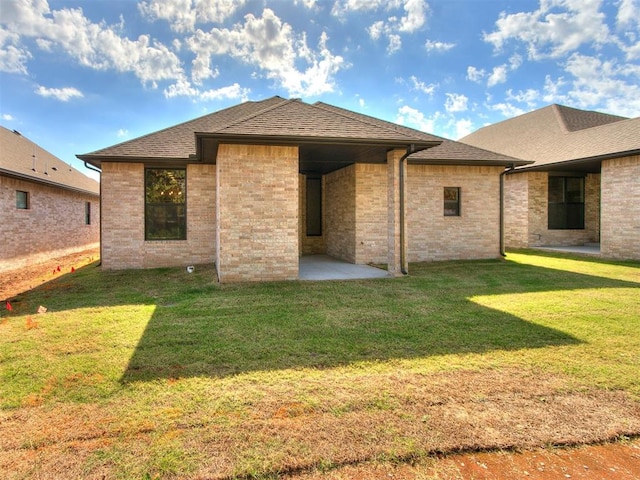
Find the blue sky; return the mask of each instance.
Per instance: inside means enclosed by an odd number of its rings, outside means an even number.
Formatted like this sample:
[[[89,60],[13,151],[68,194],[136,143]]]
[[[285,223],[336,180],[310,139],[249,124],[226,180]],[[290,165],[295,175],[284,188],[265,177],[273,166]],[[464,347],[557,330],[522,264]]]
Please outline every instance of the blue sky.
[[[640,0],[133,0],[0,0],[0,125],[17,130],[53,154],[83,170],[75,155],[99,149],[245,101],[263,99],[275,95],[313,102],[319,100],[456,140],[485,125],[554,103],[633,117],[640,116]]]

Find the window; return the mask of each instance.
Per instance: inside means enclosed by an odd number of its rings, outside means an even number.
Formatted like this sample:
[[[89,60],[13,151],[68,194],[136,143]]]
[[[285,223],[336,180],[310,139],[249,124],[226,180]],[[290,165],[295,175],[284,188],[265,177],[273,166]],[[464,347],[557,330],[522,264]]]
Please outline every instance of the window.
[[[28,209],[30,208],[29,201],[29,193],[25,191],[16,191],[16,208],[19,209]]]
[[[460,187],[444,187],[444,216],[460,216]]]
[[[306,224],[307,236],[322,236],[322,179],[320,178],[307,177],[306,184]]]
[[[583,177],[549,176],[548,189],[548,229],[584,229],[584,189],[585,183]]]
[[[85,202],[85,223],[86,225],[90,225],[91,223],[91,202]]]
[[[186,240],[186,169],[146,169],[145,174],[145,240]]]

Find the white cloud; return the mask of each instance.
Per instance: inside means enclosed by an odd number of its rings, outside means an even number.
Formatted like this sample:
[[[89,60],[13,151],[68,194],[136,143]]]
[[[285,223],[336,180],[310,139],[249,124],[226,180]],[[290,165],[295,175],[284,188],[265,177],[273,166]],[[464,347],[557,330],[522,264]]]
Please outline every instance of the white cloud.
[[[507,80],[507,65],[502,65],[500,66],[494,67],[492,72],[489,76],[487,83],[487,87],[492,87],[498,84],[505,83]]]
[[[149,0],[141,2],[138,6],[140,12],[150,20],[165,20],[169,22],[171,29],[177,32],[194,32],[196,24],[217,23],[222,23],[239,9],[243,7],[245,2],[244,0]]]
[[[620,0],[618,13],[617,16],[617,23],[619,28],[631,27],[640,25],[640,1],[636,0]]]
[[[540,98],[540,91],[533,89],[521,90],[516,93],[514,93],[512,89],[508,89],[506,99],[516,101],[520,103],[526,103],[530,107],[534,107],[537,103]]]
[[[39,95],[47,98],[51,97],[63,102],[67,102],[73,98],[82,98],[84,95],[80,91],[75,88],[71,87],[59,88],[47,88],[43,86],[39,86],[34,92]]]
[[[212,55],[229,55],[261,70],[269,78],[277,82],[292,95],[311,96],[333,91],[334,85],[333,77],[342,68],[346,66],[342,57],[332,53],[327,46],[328,36],[323,32],[315,49],[309,48],[305,34],[296,35],[291,26],[283,22],[271,9],[265,9],[260,18],[250,14],[246,15],[244,24],[235,24],[231,29],[223,28],[213,28],[208,33],[198,29],[193,36],[187,39],[188,48],[196,54],[196,61],[200,62],[202,72],[206,72]],[[193,80],[201,81],[205,74],[202,73]],[[299,64],[306,64],[306,69],[298,69]]]
[[[468,97],[463,94],[450,93],[446,93],[446,97],[445,106],[446,111],[450,113],[455,112],[462,112],[467,110]]]
[[[446,43],[438,41],[433,41],[428,39],[425,43],[425,47],[428,52],[445,52],[455,47],[455,43]]]
[[[468,135],[473,131],[473,122],[469,119],[460,119],[455,122],[455,139],[459,139]]]
[[[1,42],[10,43],[7,49],[10,57],[1,59],[6,72],[8,66],[16,73],[27,73],[26,65],[31,54],[22,44],[22,39],[33,39],[38,47],[47,51],[54,51],[58,49],[78,61],[80,65],[99,70],[114,70],[120,72],[130,72],[137,76],[143,83],[155,86],[156,81],[178,78],[183,72],[178,57],[162,44],[153,40],[147,35],[141,35],[135,41],[120,36],[122,24],[110,26],[104,22],[94,23],[85,17],[81,8],[64,8],[57,10],[51,10],[46,0],[25,0],[3,3],[3,21],[6,31],[0,37]]]
[[[203,90],[190,84],[189,81],[183,78],[178,80],[175,84],[171,85],[164,90],[164,97],[169,98],[182,97],[180,96],[190,97],[194,100],[207,101],[225,99],[233,99],[243,101],[247,101],[250,92],[249,89],[243,88],[237,83],[216,89]]]
[[[427,84],[420,80],[415,76],[411,76],[410,79],[413,89],[417,90],[427,95],[432,96],[438,86],[437,84]]]
[[[479,69],[473,66],[469,66],[467,69],[467,75],[466,77],[467,79],[476,83],[480,83],[482,80],[486,75],[486,71],[483,69]]]
[[[424,0],[339,0],[334,3],[331,14],[338,18],[342,18],[346,15],[353,12],[376,12],[381,11],[392,15],[383,20],[379,20],[370,25],[367,30],[371,39],[378,40],[384,36],[388,41],[387,52],[391,55],[402,48],[402,39],[401,34],[411,34],[423,28],[426,22],[429,11],[429,4]]]
[[[637,80],[640,76],[640,65],[619,64],[614,60],[608,60],[604,61],[599,58],[575,53],[568,60],[565,67],[565,71],[573,76],[570,90],[565,94],[578,106],[584,108],[601,107],[612,113],[633,117],[640,115],[640,85]]]
[[[14,119],[14,117],[10,114],[2,114],[2,119],[6,121],[13,121]]]
[[[484,34],[484,40],[492,44],[497,50],[501,50],[505,44],[512,40],[520,41],[527,46],[529,59],[557,58],[576,50],[583,44],[600,45],[614,41],[605,22],[605,15],[600,10],[602,0],[541,0],[539,9],[533,12],[522,12],[511,14],[501,13],[494,32]]]
[[[118,138],[124,138],[129,136],[129,134],[128,130],[122,128],[118,130],[116,134]]]
[[[511,118],[525,113],[525,110],[515,106],[508,102],[506,103],[499,103],[487,106],[492,110],[500,112],[504,117]]]
[[[30,52],[19,45],[19,35],[0,28],[0,71],[8,73],[27,74],[27,62],[32,56]]]
[[[433,132],[434,130],[436,120],[440,118],[441,114],[437,111],[432,118],[427,118],[421,111],[405,105],[400,108],[396,117],[396,123],[418,129],[419,130],[427,132]]]

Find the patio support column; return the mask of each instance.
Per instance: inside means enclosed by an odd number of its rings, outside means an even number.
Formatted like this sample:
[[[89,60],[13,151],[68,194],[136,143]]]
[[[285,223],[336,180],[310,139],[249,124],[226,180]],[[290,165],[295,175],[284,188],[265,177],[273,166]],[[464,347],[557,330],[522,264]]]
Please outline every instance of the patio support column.
[[[406,181],[401,175],[401,164],[406,151],[397,149],[387,152],[387,177],[388,213],[388,271],[395,276],[402,276],[409,268],[405,257],[403,266],[402,249],[406,252],[407,246],[407,240],[406,235],[401,236],[401,230],[406,231],[406,225],[400,225],[404,220],[401,214],[401,192],[401,183]],[[404,246],[400,243],[404,241]]]

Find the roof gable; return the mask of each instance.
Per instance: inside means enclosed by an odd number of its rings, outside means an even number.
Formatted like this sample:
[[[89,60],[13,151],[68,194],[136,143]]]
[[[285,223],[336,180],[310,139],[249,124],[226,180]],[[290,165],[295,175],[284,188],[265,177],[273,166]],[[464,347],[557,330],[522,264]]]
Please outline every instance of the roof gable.
[[[90,178],[17,132],[0,127],[0,173],[9,176],[61,188],[98,195],[100,188],[98,182]]]
[[[552,105],[482,128],[460,140],[464,143],[518,158],[535,161],[534,167],[563,162],[571,162],[602,157],[621,156],[640,150],[640,117],[631,119],[595,112],[580,110],[558,105]]]

